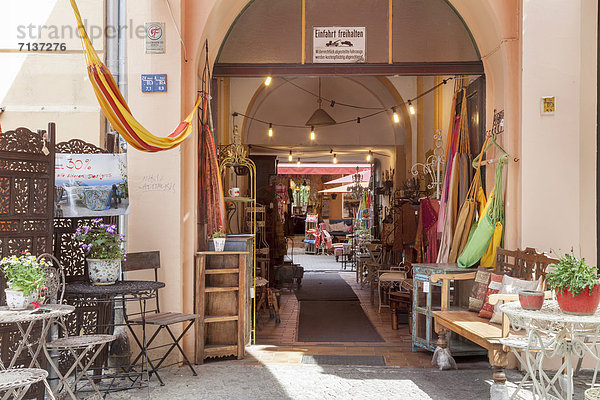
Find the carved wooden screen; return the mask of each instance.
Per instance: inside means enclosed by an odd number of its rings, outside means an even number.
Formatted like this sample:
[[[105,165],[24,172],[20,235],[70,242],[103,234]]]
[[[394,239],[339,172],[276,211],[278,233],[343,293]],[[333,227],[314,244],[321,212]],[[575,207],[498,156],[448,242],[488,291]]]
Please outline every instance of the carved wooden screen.
[[[67,283],[77,281],[87,281],[85,254],[81,248],[80,243],[73,239],[73,235],[78,227],[91,223],[92,218],[54,218],[54,254],[63,266]],[[64,321],[70,335],[87,334],[105,334],[110,333],[110,326],[112,311],[111,302],[99,302],[95,299],[83,298],[71,298],[67,297],[66,302],[76,307],[76,312],[65,317]],[[68,141],[55,144],[56,153],[81,154],[95,154],[108,153],[108,151],[78,139]],[[100,374],[102,366],[105,365],[108,355],[108,348],[106,347],[96,359],[92,368],[95,374]],[[73,363],[72,357],[65,352],[61,352],[59,363],[62,373],[66,372]],[[103,217],[105,223],[118,224],[118,217]]]
[[[17,254],[28,250],[33,256],[52,251],[53,205],[54,181],[54,156],[55,124],[50,122],[47,133],[43,131],[33,132],[25,128],[0,133],[0,257]],[[5,365],[12,357],[18,345],[21,336],[15,325],[0,325],[0,354]],[[44,399],[45,390],[43,384],[34,384],[26,395],[27,399]],[[28,366],[32,358],[24,351],[15,366]],[[5,304],[5,281],[3,275],[0,279],[0,303]],[[31,337],[40,336],[40,326],[36,325]],[[44,357],[41,353],[38,362],[42,363]]]
[[[25,128],[19,128],[13,131],[8,131],[0,134],[0,257],[16,254],[27,251],[34,255],[52,251],[54,171],[54,150],[55,126],[51,122],[45,140],[43,132],[35,133]]]

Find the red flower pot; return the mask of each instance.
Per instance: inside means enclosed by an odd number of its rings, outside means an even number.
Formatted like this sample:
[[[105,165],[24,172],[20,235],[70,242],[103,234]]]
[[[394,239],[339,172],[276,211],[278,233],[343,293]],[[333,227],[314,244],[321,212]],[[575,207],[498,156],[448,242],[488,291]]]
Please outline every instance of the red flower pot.
[[[540,291],[526,290],[521,290],[518,294],[520,303],[522,308],[526,310],[541,310],[544,300],[544,292]]]
[[[560,292],[560,288],[555,288],[556,295],[559,308],[564,312],[568,314],[583,315],[590,315],[595,313],[600,302],[600,286],[598,285],[594,287],[590,295],[589,287],[587,287],[575,296],[574,297],[570,289],[565,287],[562,296]]]

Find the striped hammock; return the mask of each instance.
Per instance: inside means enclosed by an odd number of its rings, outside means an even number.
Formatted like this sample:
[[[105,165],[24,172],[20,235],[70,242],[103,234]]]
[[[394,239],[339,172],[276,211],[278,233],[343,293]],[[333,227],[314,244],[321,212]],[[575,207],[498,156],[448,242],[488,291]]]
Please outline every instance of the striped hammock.
[[[70,0],[71,5],[78,23],[78,29],[84,49],[88,73],[93,89],[104,114],[116,131],[126,140],[128,144],[139,150],[149,152],[156,152],[171,149],[182,143],[193,131],[192,121],[201,101],[200,95],[194,107],[186,119],[179,124],[173,133],[166,137],[155,136],[147,130],[135,119],[117,86],[109,70],[99,57],[92,44],[84,27],[80,13],[75,0]]]

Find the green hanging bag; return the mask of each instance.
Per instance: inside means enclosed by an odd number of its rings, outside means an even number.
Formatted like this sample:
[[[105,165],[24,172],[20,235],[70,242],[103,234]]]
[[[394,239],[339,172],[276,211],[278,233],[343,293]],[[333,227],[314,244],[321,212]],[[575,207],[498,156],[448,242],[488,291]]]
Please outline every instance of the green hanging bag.
[[[495,183],[492,198],[487,201],[493,202],[484,216],[480,220],[457,261],[459,267],[464,268],[468,268],[476,264],[482,257],[488,248],[494,234],[496,222],[504,220],[504,206],[502,196],[502,169],[504,164],[506,164],[508,157],[505,153],[500,159],[496,168]]]

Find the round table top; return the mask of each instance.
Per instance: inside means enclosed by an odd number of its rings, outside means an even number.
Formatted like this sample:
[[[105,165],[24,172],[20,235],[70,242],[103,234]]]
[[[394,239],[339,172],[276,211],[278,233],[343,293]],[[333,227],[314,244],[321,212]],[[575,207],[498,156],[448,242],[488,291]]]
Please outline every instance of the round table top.
[[[518,301],[506,303],[500,306],[501,311],[507,314],[508,318],[517,317],[539,321],[585,324],[600,324],[600,308],[593,315],[576,315],[564,313],[559,307],[557,301],[553,300],[545,300],[541,309],[539,310],[527,310],[523,309]]]
[[[0,323],[17,323],[54,318],[66,315],[74,311],[76,307],[69,305],[49,304],[47,305],[42,305],[39,309],[12,310],[5,306],[0,307]]]
[[[65,295],[70,296],[76,295],[97,296],[133,295],[159,289],[165,287],[165,283],[152,281],[128,280],[118,281],[114,284],[108,285],[93,285],[88,282],[77,282],[67,283],[65,287]]]

